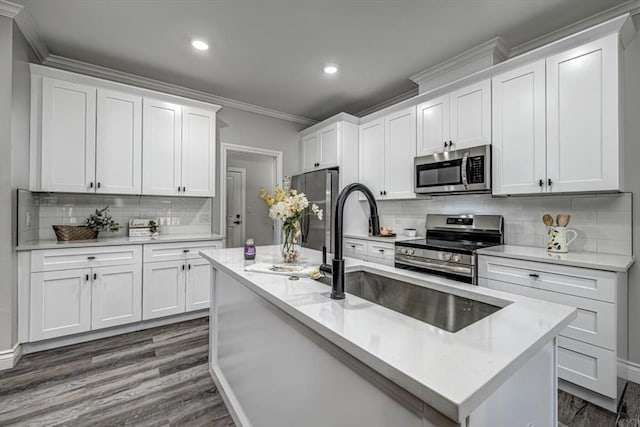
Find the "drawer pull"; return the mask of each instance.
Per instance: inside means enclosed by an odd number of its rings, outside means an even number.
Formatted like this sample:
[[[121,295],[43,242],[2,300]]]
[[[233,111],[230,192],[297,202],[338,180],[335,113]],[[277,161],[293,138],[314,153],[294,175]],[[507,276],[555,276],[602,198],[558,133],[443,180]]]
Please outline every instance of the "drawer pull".
[[[352,248],[356,248],[356,245],[353,244],[349,246]]]
[[[384,253],[384,249],[379,249],[380,254],[381,253]]]
[[[91,261],[92,261],[96,259],[96,257],[94,256],[90,256],[86,258]]]
[[[533,278],[539,278],[539,275],[535,273],[530,273],[529,276]]]
[[[189,249],[185,249],[184,248],[183,253],[188,253],[191,251]]]

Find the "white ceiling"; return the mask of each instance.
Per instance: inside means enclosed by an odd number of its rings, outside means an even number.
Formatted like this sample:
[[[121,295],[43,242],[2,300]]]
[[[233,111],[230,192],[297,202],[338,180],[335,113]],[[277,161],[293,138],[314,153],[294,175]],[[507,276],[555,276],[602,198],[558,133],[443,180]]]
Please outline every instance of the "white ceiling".
[[[340,111],[355,113],[415,87],[408,77],[494,37],[499,35],[512,47],[624,2],[619,0],[208,0],[13,0],[26,6],[33,18],[37,32],[53,54],[144,76],[281,111],[320,120]],[[189,45],[191,37],[202,37],[211,44],[210,52],[203,54],[196,54]],[[333,77],[323,76],[322,67],[329,62],[340,64],[341,72]]]

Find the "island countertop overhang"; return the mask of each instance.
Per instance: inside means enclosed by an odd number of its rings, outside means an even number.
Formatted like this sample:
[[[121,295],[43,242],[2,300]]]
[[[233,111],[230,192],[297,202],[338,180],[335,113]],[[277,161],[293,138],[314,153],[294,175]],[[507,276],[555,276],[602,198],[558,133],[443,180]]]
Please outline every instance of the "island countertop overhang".
[[[501,310],[455,333],[450,333],[352,295],[341,301],[331,300],[329,296],[330,288],[310,279],[291,281],[283,276],[246,272],[241,248],[200,252],[202,256],[209,260],[215,268],[233,277],[245,286],[320,335],[453,420],[461,421],[496,390],[535,354],[575,318],[577,311],[573,308],[468,285],[437,277],[355,260],[347,259],[347,272],[360,270],[391,277],[434,289],[501,306]],[[258,247],[258,262],[279,262],[279,246]],[[320,252],[304,249],[302,255],[309,264],[320,264]]]

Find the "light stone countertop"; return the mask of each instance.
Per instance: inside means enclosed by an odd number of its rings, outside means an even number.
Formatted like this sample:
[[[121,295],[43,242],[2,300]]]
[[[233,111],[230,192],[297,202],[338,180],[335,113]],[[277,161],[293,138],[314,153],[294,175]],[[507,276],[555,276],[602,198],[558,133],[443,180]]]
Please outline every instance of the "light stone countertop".
[[[199,252],[217,269],[222,271],[376,371],[452,419],[461,422],[548,343],[577,316],[575,308],[478,287],[434,276],[346,258],[346,272],[362,270],[504,307],[491,315],[455,333],[451,333],[355,296],[348,294],[343,301],[329,299],[330,288],[307,277],[291,282],[287,277],[246,271],[241,247]],[[281,259],[278,246],[257,247],[256,263],[279,263]],[[302,249],[301,262],[318,266],[322,258],[319,251]]]
[[[95,240],[72,241],[62,242],[55,240],[42,240],[26,242],[17,246],[16,251],[22,251],[44,249],[75,248],[80,247],[88,247],[111,246],[137,244],[177,243],[184,242],[195,242],[224,240],[222,236],[212,233],[205,234],[166,234],[153,237],[130,237],[126,236],[116,237],[100,237]]]
[[[551,253],[543,248],[524,246],[504,245],[480,249],[476,252],[480,255],[485,255],[522,260],[542,262],[570,266],[617,272],[626,272],[634,262],[634,257],[614,254],[583,252],[555,253]]]
[[[397,241],[403,241],[423,238],[425,237],[417,236],[413,237],[409,237],[403,234],[398,234],[394,237],[384,237],[374,236],[362,234],[350,234],[348,233],[343,236],[346,240],[346,238],[366,240],[372,241],[389,243],[393,244]]]

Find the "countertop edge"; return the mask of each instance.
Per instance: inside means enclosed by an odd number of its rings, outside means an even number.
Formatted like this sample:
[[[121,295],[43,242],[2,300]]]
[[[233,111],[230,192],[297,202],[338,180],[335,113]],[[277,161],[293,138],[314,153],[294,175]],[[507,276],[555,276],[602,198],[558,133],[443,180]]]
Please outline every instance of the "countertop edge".
[[[546,250],[539,248],[511,245],[500,245],[502,246],[479,249],[477,251],[477,255],[483,255],[503,258],[514,259],[574,267],[613,272],[624,273],[628,272],[629,268],[635,263],[635,256],[612,254],[603,254],[583,252],[573,252],[574,254],[603,255],[613,256],[627,259],[625,264],[616,265],[600,263],[592,263],[585,261],[547,257],[521,253],[510,253],[497,251],[496,248],[503,247],[538,249],[547,253]]]
[[[220,241],[226,239],[222,236],[213,234],[208,236],[197,235],[191,236],[181,236],[174,238],[153,239],[128,241],[126,237],[121,238],[116,238],[112,241],[105,240],[72,242],[62,243],[54,242],[38,244],[38,243],[19,245],[15,247],[16,252],[50,249],[60,249],[90,247],[98,247],[153,244],[193,242]]]
[[[240,275],[236,271],[212,258],[205,251],[199,251],[200,255],[209,261],[217,268],[234,277],[249,289],[294,318],[375,371],[451,419],[461,422],[489,396],[503,384],[531,357],[539,351],[555,336],[575,319],[578,313],[575,309],[568,317],[541,336],[528,348],[516,357],[486,383],[474,391],[461,402],[457,403],[452,401],[383,360],[333,331],[255,284],[250,280]],[[361,268],[366,270],[372,267],[365,263],[360,263],[353,265],[349,269]]]

